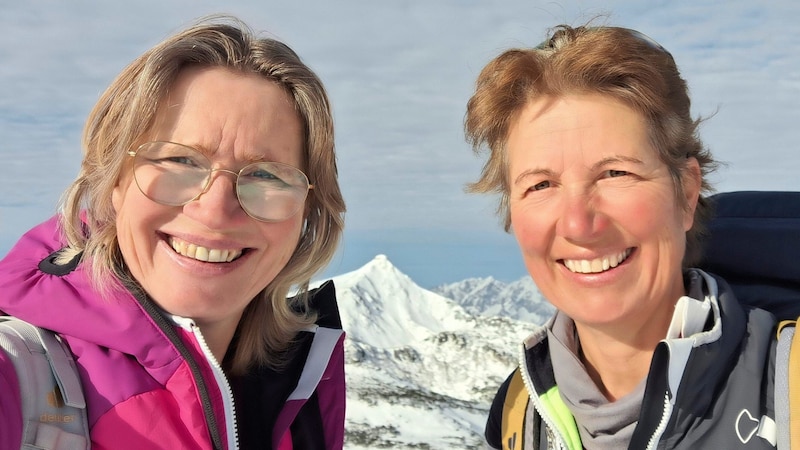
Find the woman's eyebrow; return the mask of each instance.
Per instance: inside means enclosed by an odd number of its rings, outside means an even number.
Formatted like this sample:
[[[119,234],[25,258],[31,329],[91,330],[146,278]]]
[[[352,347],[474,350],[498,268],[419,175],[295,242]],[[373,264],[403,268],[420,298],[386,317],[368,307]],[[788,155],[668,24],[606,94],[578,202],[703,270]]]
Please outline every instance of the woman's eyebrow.
[[[638,158],[622,155],[616,155],[612,156],[606,157],[598,161],[591,166],[592,170],[597,170],[606,166],[616,163],[622,162],[635,164],[640,165],[644,164],[644,162]]]
[[[546,177],[551,177],[555,175],[555,172],[549,169],[541,168],[535,168],[529,169],[524,171],[517,176],[514,180],[514,185],[516,185],[523,181],[526,178],[532,176],[537,176],[542,175]]]
[[[641,165],[645,163],[638,158],[622,155],[612,156],[606,157],[596,162],[591,166],[591,170],[598,170],[609,165],[621,162],[632,163],[632,164]],[[515,178],[513,184],[516,185],[523,181],[526,178],[532,176],[537,176],[542,175],[546,177],[551,177],[555,175],[555,172],[549,169],[541,168],[534,168],[523,171]]]

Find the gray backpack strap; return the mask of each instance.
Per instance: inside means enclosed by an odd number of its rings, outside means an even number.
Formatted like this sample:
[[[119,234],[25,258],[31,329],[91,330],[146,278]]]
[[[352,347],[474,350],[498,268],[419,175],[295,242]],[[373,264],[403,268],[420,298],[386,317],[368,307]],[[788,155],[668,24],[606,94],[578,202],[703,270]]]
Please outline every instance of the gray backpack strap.
[[[23,423],[22,450],[35,450],[90,449],[91,442],[89,435],[86,405],[76,364],[71,353],[58,336],[53,333],[12,317],[2,316],[0,320],[0,348],[9,355],[14,364],[21,390]]]
[[[777,450],[787,450],[792,448],[792,432],[799,432],[791,429],[792,417],[792,406],[793,395],[798,395],[790,387],[790,381],[797,381],[791,378],[790,360],[793,352],[798,352],[800,349],[792,346],[795,339],[796,327],[794,321],[782,321],[779,326],[775,370],[774,395],[776,422],[778,423]]]

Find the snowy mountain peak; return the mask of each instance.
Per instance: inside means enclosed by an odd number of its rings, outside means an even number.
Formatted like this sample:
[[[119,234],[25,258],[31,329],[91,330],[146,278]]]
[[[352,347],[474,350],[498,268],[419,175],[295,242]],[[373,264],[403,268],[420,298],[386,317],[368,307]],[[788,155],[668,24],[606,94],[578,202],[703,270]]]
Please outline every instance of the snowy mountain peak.
[[[360,268],[352,272],[364,277],[375,277],[382,278],[393,277],[400,278],[407,281],[409,283],[414,284],[412,280],[398,269],[389,259],[385,254],[378,254],[370,261]]]
[[[393,295],[397,292],[412,293],[424,290],[413,282],[414,281],[391,263],[386,255],[379,254],[360,268],[342,275],[334,277],[335,285],[340,286],[344,289],[348,289],[356,285],[360,286],[360,290],[366,290],[374,294],[378,297],[383,294],[388,294]]]
[[[441,286],[434,288],[433,292],[455,300],[470,313],[489,317],[500,316],[537,324],[541,324],[552,315],[554,308],[544,299],[531,278],[526,276],[514,282],[506,284],[491,277],[466,279],[460,282]]]
[[[337,291],[344,326],[351,340],[382,348],[394,348],[421,341],[441,331],[464,327],[471,323],[470,316],[455,302],[420,287],[391,263],[385,255],[379,255],[357,270],[333,278]]]
[[[374,263],[378,263],[389,262],[388,257],[384,254],[377,254],[373,259],[371,262]]]
[[[474,309],[496,304],[508,286],[492,278],[472,279],[450,286],[451,299],[422,288],[389,261],[386,255],[378,255],[358,269],[334,278],[343,325],[347,335],[345,346],[348,393],[348,447],[356,449],[389,448],[440,448],[426,445],[431,436],[418,434],[421,429],[430,432],[435,429],[439,440],[464,448],[478,448],[482,440],[481,435],[489,404],[497,388],[516,364],[519,344],[532,328],[531,324],[501,317],[480,317],[481,311],[471,314],[460,305],[470,305]],[[511,296],[526,304],[535,300],[529,294]],[[376,415],[376,411],[391,411],[390,417]],[[378,443],[375,429],[385,430]]]
[[[534,328],[530,322],[543,323],[552,307],[543,300],[529,277],[507,284],[490,277],[469,279],[438,288],[439,294],[422,288],[392,263],[386,255],[379,254],[358,269],[333,278],[346,339],[345,343],[346,373],[348,390],[347,447],[356,450],[379,448],[479,448],[483,442],[482,433],[490,403],[498,387],[516,365],[519,344]],[[436,434],[434,441],[449,443],[443,447],[427,445],[434,429]]]

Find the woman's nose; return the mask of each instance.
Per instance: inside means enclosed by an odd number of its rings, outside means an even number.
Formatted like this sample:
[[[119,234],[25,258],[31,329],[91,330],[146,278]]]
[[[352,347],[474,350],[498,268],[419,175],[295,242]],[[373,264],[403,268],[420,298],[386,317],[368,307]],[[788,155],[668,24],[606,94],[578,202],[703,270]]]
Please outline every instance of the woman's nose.
[[[581,192],[566,192],[562,200],[561,216],[557,226],[557,231],[559,235],[569,240],[577,242],[584,242],[591,241],[599,235],[607,222],[603,213],[598,210],[599,203],[597,199],[589,193]]]
[[[184,205],[184,212],[200,222],[204,223],[210,228],[221,228],[231,220],[247,216],[240,205],[236,191],[237,173],[223,169],[214,169],[210,175],[210,179],[206,188],[197,199]]]

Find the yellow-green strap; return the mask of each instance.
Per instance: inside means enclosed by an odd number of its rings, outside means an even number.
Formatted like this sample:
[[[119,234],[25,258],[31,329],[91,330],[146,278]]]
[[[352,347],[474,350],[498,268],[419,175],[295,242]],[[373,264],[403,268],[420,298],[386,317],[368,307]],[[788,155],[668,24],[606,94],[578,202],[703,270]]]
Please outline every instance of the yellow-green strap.
[[[518,450],[523,448],[523,439],[525,435],[525,417],[528,404],[528,394],[519,369],[512,374],[503,407],[501,427],[502,445],[502,450]],[[540,397],[541,402],[549,417],[553,418],[555,427],[566,440],[567,445],[570,450],[579,450],[583,448],[574,418],[566,405],[561,398],[557,387],[553,387]]]
[[[556,428],[565,439],[567,445],[570,450],[580,450],[583,448],[578,429],[574,418],[566,405],[563,401],[556,385],[540,397],[545,409],[550,413],[550,417],[554,419]]]

